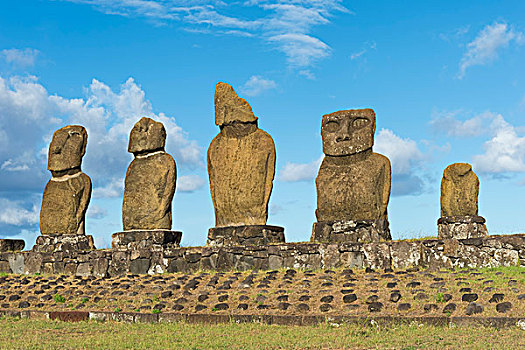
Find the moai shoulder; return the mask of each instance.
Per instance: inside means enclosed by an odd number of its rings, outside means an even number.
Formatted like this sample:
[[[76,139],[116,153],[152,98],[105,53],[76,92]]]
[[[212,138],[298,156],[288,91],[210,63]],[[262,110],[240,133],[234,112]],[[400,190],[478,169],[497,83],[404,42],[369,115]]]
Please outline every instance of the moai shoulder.
[[[319,231],[318,238],[324,240],[329,233],[337,231],[334,227],[353,225],[373,226],[374,231],[377,225],[377,234],[363,233],[367,237],[359,237],[361,233],[353,232],[349,233],[342,229],[339,240],[379,240],[379,234],[382,238],[389,239],[387,207],[389,200],[391,184],[391,165],[387,157],[373,152],[374,136],[376,125],[375,112],[371,109],[358,109],[354,110],[344,110],[325,115],[322,119],[321,132],[323,143],[323,151],[325,155],[316,179],[317,197],[317,205],[316,216],[318,221],[314,227],[313,241],[316,234],[315,230]]]
[[[85,153],[87,141],[87,133],[84,127],[76,125],[71,125],[60,129],[55,132],[49,148],[48,161],[48,169],[52,174],[52,178],[47,184],[44,191],[40,215],[40,230],[43,235],[80,234],[85,234],[85,216],[91,196],[92,185],[89,177],[81,171],[82,158]]]
[[[159,229],[170,230],[172,225],[171,203],[173,198],[176,186],[176,165],[172,156],[165,152],[166,131],[162,123],[153,120],[149,118],[141,118],[131,130],[128,151],[135,156],[126,173],[123,207],[123,222],[124,230],[150,230]]]
[[[254,114],[250,105],[243,99],[238,96],[230,85],[223,83],[218,83],[215,92],[215,122],[220,128],[220,132],[211,142],[207,155],[207,162],[212,200],[215,208],[216,228],[210,229],[209,242],[216,242],[214,234],[223,235],[219,228],[252,226],[250,230],[255,230],[254,226],[265,227],[268,215],[268,204],[273,185],[273,180],[275,172],[275,146],[273,140],[269,134],[258,128],[257,122],[258,118]],[[228,234],[234,237],[235,233]]]

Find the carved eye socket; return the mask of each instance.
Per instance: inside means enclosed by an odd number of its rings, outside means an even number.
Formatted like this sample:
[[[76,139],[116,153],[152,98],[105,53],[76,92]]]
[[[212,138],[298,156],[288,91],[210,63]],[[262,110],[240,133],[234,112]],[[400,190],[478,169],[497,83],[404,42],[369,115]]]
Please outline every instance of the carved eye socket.
[[[352,126],[355,128],[361,128],[369,124],[369,120],[365,118],[363,118],[359,117],[353,120]]]
[[[76,131],[70,131],[69,134],[71,136],[81,136],[80,132]]]
[[[335,121],[329,121],[324,125],[324,129],[328,132],[334,132],[338,130],[339,128],[339,123]]]

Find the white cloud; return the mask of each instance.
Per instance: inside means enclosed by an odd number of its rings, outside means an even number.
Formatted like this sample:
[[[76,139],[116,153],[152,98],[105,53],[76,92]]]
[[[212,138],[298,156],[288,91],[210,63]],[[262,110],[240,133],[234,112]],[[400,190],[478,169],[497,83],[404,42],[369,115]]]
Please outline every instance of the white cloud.
[[[176,191],[185,192],[192,192],[201,188],[206,184],[206,180],[204,180],[201,176],[195,175],[187,175],[185,176],[180,176],[177,180],[177,186]]]
[[[273,36],[268,39],[271,42],[276,42],[280,44],[280,50],[286,54],[288,63],[292,66],[297,67],[304,67],[312,65],[315,62],[329,55],[330,53],[330,47],[319,39],[305,34],[287,33]]]
[[[473,157],[473,164],[476,170],[487,173],[525,172],[525,137],[518,134],[517,128],[506,122],[501,115],[497,115],[491,124],[490,129],[492,133],[492,138],[486,142],[483,146],[485,153]]]
[[[186,31],[223,35],[241,35],[247,37],[254,37],[273,44],[285,54],[290,65],[297,68],[304,68],[329,55],[331,50],[329,46],[321,40],[310,35],[314,26],[328,25],[335,14],[340,13],[351,13],[342,4],[343,0],[255,0],[227,2],[216,0],[63,0],[71,2],[91,5],[96,9],[105,13],[115,15],[144,17],[157,23],[175,21],[182,23]]]
[[[462,111],[455,111],[453,112],[448,112],[440,113],[430,121],[430,125],[437,131],[442,132],[452,137],[472,137],[479,136],[488,132],[488,125],[498,116],[490,111],[487,111],[468,119],[461,121],[456,118]]]
[[[385,155],[390,159],[392,166],[392,172],[395,174],[410,174],[415,164],[423,159],[423,155],[419,149],[416,142],[408,138],[402,138],[394,134],[391,130],[385,129],[381,129],[378,135],[376,136],[375,141],[374,151]]]
[[[515,31],[505,23],[493,23],[495,24],[485,26],[474,40],[467,44],[467,51],[463,56],[460,62],[460,67],[458,77],[460,80],[464,77],[468,68],[477,65],[483,65],[494,61],[498,56],[498,50],[508,47],[512,41],[519,44],[525,41],[523,33]]]
[[[56,95],[50,95],[42,85],[33,77],[26,78],[14,77],[7,79],[0,77],[0,133],[2,142],[6,147],[0,149],[0,175],[3,179],[0,190],[17,189],[40,191],[49,175],[46,169],[47,146],[53,131],[67,124],[80,124],[85,126],[88,132],[88,145],[82,168],[93,180],[95,197],[105,197],[120,196],[122,189],[122,179],[132,157],[127,151],[129,133],[135,122],[143,116],[148,116],[162,122],[167,129],[167,151],[173,155],[178,164],[190,168],[202,167],[201,147],[194,141],[188,139],[187,135],[176,123],[174,119],[162,113],[155,114],[141,87],[131,78],[121,85],[119,91],[113,91],[110,87],[99,81],[94,79],[85,91],[86,98],[69,99]]]
[[[247,82],[241,87],[241,92],[248,96],[256,96],[268,90],[275,89],[278,85],[272,80],[266,79],[261,76],[251,76]]]
[[[4,198],[0,198],[0,224],[4,224],[17,226],[32,225],[39,223],[39,218],[40,208],[35,204],[29,209],[23,207],[22,203]]]
[[[25,49],[5,49],[0,52],[0,56],[3,56],[3,58],[7,63],[15,66],[24,68],[25,67],[30,67],[34,66],[37,57],[39,53],[39,51],[35,49],[27,48]]]
[[[101,219],[107,216],[107,210],[97,205],[90,205],[88,208],[87,212],[87,216],[92,219]]]
[[[281,169],[277,178],[279,181],[286,182],[290,182],[309,181],[316,178],[319,168],[324,156],[309,163],[295,163],[287,162],[283,168]]]
[[[355,60],[361,57],[367,53],[370,49],[375,50],[377,46],[375,42],[371,42],[373,43],[368,43],[365,48],[361,50],[350,55],[350,60]]]

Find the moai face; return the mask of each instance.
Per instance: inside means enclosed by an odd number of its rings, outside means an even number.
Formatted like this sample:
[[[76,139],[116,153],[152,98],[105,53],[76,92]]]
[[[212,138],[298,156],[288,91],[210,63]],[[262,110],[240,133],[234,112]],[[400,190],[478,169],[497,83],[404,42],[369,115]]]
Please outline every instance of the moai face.
[[[235,122],[250,123],[257,121],[258,118],[254,115],[251,106],[242,98],[238,97],[233,88],[228,84],[220,82],[216,84],[215,95],[215,121],[216,125],[221,126],[231,124]]]
[[[345,110],[332,113],[323,116],[322,121],[321,132],[323,143],[323,152],[329,156],[343,156],[358,153],[372,148],[374,141],[374,134],[376,126],[375,117],[375,112],[371,109],[359,109],[355,110]]]
[[[48,170],[53,171],[62,171],[79,167],[81,166],[82,158],[85,152],[87,141],[87,133],[84,127],[76,125],[72,125],[61,128],[55,132],[49,148],[48,159]]]
[[[166,131],[162,123],[158,122],[146,117],[143,117],[136,123],[131,131],[128,149],[128,152],[135,154],[150,151],[161,150],[165,148]]]

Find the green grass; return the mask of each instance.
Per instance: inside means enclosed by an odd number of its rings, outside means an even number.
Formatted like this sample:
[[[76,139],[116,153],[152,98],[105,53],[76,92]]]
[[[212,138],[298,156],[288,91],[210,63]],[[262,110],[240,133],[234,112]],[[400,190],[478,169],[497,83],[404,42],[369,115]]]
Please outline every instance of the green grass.
[[[524,331],[517,328],[498,330],[490,328],[450,328],[415,325],[401,325],[387,328],[355,325],[351,324],[338,326],[327,324],[316,326],[284,326],[264,325],[252,323],[208,325],[181,323],[165,324],[134,324],[110,322],[88,322],[70,323],[57,321],[2,318],[0,322],[0,348],[21,349],[147,349],[297,349],[361,349],[366,348],[385,349],[525,349]]]

